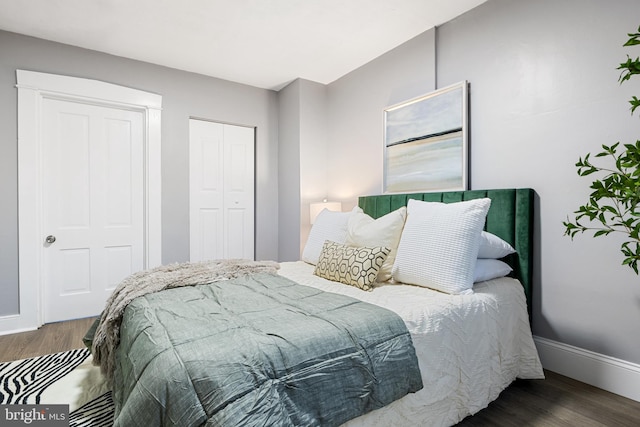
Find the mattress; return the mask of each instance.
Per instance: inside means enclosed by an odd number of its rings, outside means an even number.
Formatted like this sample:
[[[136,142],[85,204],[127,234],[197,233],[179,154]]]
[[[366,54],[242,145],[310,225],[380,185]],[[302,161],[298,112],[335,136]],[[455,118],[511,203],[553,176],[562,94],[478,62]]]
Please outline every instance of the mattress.
[[[377,284],[372,292],[367,292],[313,275],[315,266],[299,261],[281,263],[280,274],[301,284],[334,293],[346,295],[393,310],[402,318],[411,334],[418,358],[424,388],[389,405],[347,422],[344,426],[450,426],[486,407],[515,379],[544,379],[542,367],[532,338],[523,287],[516,279],[505,277],[475,284],[471,295],[451,295],[415,286],[391,283]]]

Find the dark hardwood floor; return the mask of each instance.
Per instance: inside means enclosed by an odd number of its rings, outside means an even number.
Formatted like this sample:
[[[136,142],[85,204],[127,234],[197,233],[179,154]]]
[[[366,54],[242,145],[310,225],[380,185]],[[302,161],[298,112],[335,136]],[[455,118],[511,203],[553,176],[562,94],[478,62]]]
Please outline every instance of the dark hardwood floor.
[[[600,426],[623,427],[640,427],[640,403],[602,390],[546,370],[546,380],[518,380],[503,391],[497,400],[475,415],[468,417],[460,423],[457,427],[477,427],[481,426],[516,427],[532,426],[549,427],[590,427]],[[20,359],[83,347],[82,337],[95,319],[88,318],[44,325],[40,330],[10,335],[0,336],[0,362]]]
[[[485,409],[459,423],[457,427],[502,426],[549,426],[594,427],[598,426],[625,427],[640,427],[640,403],[577,381],[550,371],[545,371],[546,380],[517,380],[502,392],[500,396]]]
[[[0,362],[10,361],[69,350],[83,347],[82,338],[91,325],[94,321],[96,317],[88,318],[56,323],[46,324],[37,330],[15,334],[0,336]]]

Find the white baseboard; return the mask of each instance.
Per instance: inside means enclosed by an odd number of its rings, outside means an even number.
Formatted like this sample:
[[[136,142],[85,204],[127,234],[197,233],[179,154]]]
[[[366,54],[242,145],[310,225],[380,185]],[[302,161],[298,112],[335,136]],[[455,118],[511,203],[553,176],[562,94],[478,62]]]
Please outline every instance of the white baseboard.
[[[555,341],[535,336],[534,340],[543,366],[546,369],[608,391],[640,402],[640,365]]]
[[[22,316],[19,314],[14,315],[0,316],[0,335],[5,335],[23,332],[36,330],[37,326],[33,325],[29,322]]]

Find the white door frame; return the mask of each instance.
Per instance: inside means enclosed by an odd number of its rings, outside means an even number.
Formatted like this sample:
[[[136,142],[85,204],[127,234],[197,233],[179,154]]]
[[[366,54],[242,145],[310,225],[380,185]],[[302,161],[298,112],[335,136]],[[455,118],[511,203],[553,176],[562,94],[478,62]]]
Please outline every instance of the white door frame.
[[[41,275],[43,259],[43,202],[41,169],[42,165],[42,139],[40,133],[42,122],[42,103],[45,98],[57,99],[143,112],[144,121],[144,222],[145,268],[150,268],[161,264],[161,107],[162,99],[160,95],[94,80],[21,70],[17,70],[18,108],[18,145],[19,279],[19,314],[0,318],[0,334],[35,329],[43,324],[43,281]]]

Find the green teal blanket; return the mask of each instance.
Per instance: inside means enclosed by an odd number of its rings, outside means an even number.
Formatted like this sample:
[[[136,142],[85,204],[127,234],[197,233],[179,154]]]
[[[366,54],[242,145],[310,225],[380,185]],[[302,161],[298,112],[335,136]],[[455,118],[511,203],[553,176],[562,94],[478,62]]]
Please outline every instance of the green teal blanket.
[[[410,336],[402,320],[393,312],[358,300],[300,285],[280,276],[261,273],[255,275],[204,285],[167,290],[135,299],[125,310],[116,357],[113,398],[116,406],[114,426],[178,426],[335,426],[423,388],[417,360]]]

